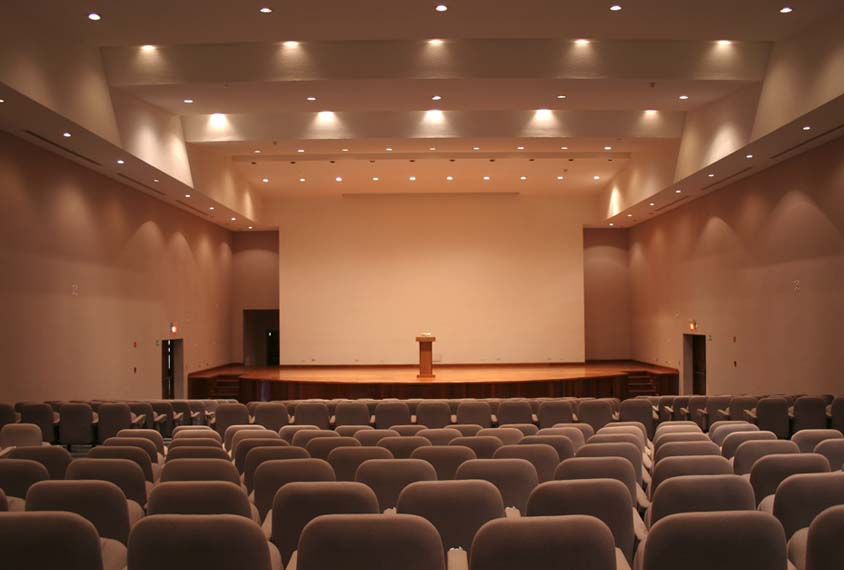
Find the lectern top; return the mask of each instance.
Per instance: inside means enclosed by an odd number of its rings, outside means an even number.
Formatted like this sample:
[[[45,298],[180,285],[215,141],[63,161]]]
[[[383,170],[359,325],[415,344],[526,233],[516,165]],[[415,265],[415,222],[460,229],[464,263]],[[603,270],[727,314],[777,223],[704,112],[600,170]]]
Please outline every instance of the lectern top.
[[[431,335],[421,335],[416,337],[416,341],[419,342],[432,342],[436,340],[436,337]]]

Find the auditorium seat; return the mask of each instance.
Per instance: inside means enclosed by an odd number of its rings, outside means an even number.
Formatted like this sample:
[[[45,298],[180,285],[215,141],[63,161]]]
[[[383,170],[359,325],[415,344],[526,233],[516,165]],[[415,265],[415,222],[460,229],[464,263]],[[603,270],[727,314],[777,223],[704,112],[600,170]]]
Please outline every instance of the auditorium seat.
[[[672,416],[676,397],[675,395],[664,395],[659,397],[655,406],[654,405],[657,418],[658,423],[669,422]]]
[[[535,424],[531,423],[508,423],[506,424],[499,424],[499,429],[516,429],[522,432],[524,436],[534,435],[538,435],[539,428]]]
[[[549,445],[554,448],[558,456],[558,463],[564,460],[575,456],[575,450],[570,439],[567,437],[559,435],[534,435],[524,437],[519,443],[519,445],[527,445],[542,444]]]
[[[649,438],[653,437],[655,428],[654,425],[653,410],[649,402],[645,400],[628,399],[621,402],[619,409],[619,420],[625,422],[632,421],[641,423],[644,427],[646,431],[646,436]]]
[[[35,461],[24,459],[0,459],[0,487],[5,493],[8,511],[17,512],[25,510],[25,501],[27,492],[32,485],[39,482],[49,480],[50,476],[47,470],[42,464]]]
[[[844,470],[844,439],[837,438],[833,439],[828,439],[818,442],[814,449],[814,453],[820,454],[827,458],[832,470]]]
[[[470,566],[471,570],[511,570],[515,567],[536,570],[559,570],[564,560],[566,570],[614,570],[620,568],[612,532],[605,524],[595,517],[580,515],[546,516],[497,519],[493,520],[483,526],[477,533],[472,546]]]
[[[332,438],[315,438],[310,440],[305,447],[311,457],[326,460],[332,450],[341,447],[361,447],[361,442],[353,437],[345,437],[339,436]]]
[[[20,423],[36,424],[41,429],[43,442],[52,443],[56,441],[56,426],[57,418],[51,406],[45,403],[25,403],[21,406],[20,417]],[[3,425],[0,425],[1,430]]]
[[[230,451],[233,458],[237,452],[237,448],[240,442],[249,439],[262,439],[281,440],[280,435],[275,431],[264,429],[258,430],[240,430],[233,434],[230,446]]]
[[[737,421],[734,423],[725,423],[723,421],[715,423],[719,425],[713,425],[709,431],[709,435],[712,442],[719,446],[723,444],[724,439],[730,434],[740,432],[758,432],[759,430],[758,426],[745,421]]]
[[[650,498],[662,482],[674,477],[692,475],[728,475],[733,474],[733,468],[730,462],[722,456],[710,455],[700,456],[683,456],[667,457],[654,466],[651,484],[648,489]]]
[[[321,429],[328,429],[330,422],[330,412],[327,404],[323,402],[311,401],[304,401],[298,403],[295,410],[294,421],[294,425],[311,425],[316,426]]]
[[[112,436],[102,443],[106,446],[128,446],[140,448],[146,452],[154,468],[159,462],[159,454],[156,445],[149,439],[140,437]]]
[[[158,424],[158,428],[164,437],[171,437],[172,431],[176,426],[181,424],[181,422],[176,422],[176,415],[174,410],[170,401],[151,401],[150,404],[156,416],[156,423]]]
[[[254,488],[254,503],[258,509],[261,520],[272,520],[266,516],[272,507],[273,499],[277,491],[286,484],[292,482],[308,482],[335,481],[335,474],[330,464],[323,460],[309,458],[301,459],[271,460],[262,462],[255,470],[253,482]]]
[[[300,431],[311,430],[317,430],[321,429],[314,425],[288,425],[281,428],[278,433],[283,440],[290,442],[292,442],[294,435]]]
[[[13,406],[9,404],[4,403],[0,403],[0,430],[6,425],[15,423],[19,421],[18,414]]]
[[[844,505],[844,472],[837,471],[828,473],[801,473],[788,476],[780,483],[775,492],[773,507],[773,514],[782,523],[787,540],[791,540],[794,535],[802,529],[806,529],[817,515],[827,508],[839,505]],[[805,536],[801,535],[797,540],[805,540]]]
[[[375,429],[369,425],[341,425],[343,426],[338,426],[334,429],[340,436],[345,437],[354,437],[354,434],[359,431],[366,430],[370,430]]]
[[[682,420],[663,423],[658,426],[655,431],[653,440],[656,441],[661,435],[665,435],[673,433],[704,433],[697,423],[689,421]]]
[[[229,461],[221,459],[187,458],[185,459],[175,459],[167,462],[162,470],[160,482],[183,481],[226,481],[240,486],[240,477],[234,464]]]
[[[534,420],[533,413],[530,403],[526,400],[514,399],[508,399],[502,401],[499,405],[497,415],[498,425],[501,426],[508,424],[533,424]]]
[[[376,404],[374,413],[375,417],[375,425],[376,429],[388,429],[394,425],[404,425],[411,424],[411,414],[407,403],[396,401],[382,401]]]
[[[577,453],[577,457],[622,457],[628,460],[633,465],[637,480],[638,485],[640,489],[645,479],[641,451],[634,445],[630,443],[607,443],[591,444],[587,443]]]
[[[145,418],[133,418],[131,410],[127,404],[119,403],[103,403],[98,408],[98,412],[97,439],[99,443],[105,442],[108,438],[116,436],[118,432],[124,429],[130,429],[134,426],[141,426]]]
[[[540,403],[537,415],[539,428],[551,428],[555,425],[574,422],[574,411],[570,401],[556,399],[554,400],[547,400]]]
[[[676,514],[665,518],[655,524],[648,535],[646,548],[640,547],[636,557],[643,557],[642,570],[677,570],[680,566],[684,570],[710,570],[714,568],[721,570],[786,570],[786,547],[781,528],[775,519],[768,514],[751,511],[710,513],[700,512]]]
[[[222,436],[224,448],[228,451],[232,451],[232,442],[236,433],[243,431],[259,431],[263,432],[267,430],[262,426],[246,423],[248,424],[233,424],[228,426],[223,432],[223,436]]]
[[[174,434],[171,443],[188,439],[212,439],[218,442],[222,447],[223,443],[223,439],[221,435],[215,431],[211,430],[188,429]],[[195,426],[183,426],[192,428]]]
[[[191,415],[193,425],[205,425],[207,421],[207,414],[205,406],[202,401],[194,400],[188,400],[187,402]]]
[[[741,475],[749,475],[754,463],[759,459],[767,455],[777,454],[800,453],[799,448],[794,442],[782,440],[772,441],[759,440],[743,442],[737,449],[733,459],[734,473]]]
[[[575,427],[553,427],[540,429],[537,435],[540,436],[563,436],[570,440],[575,452],[585,445],[585,439],[582,431]]]
[[[92,459],[125,459],[135,462],[142,470],[144,474],[145,480],[151,484],[157,480],[156,474],[153,470],[152,463],[147,452],[139,447],[129,446],[107,446],[103,445],[91,449],[87,456]]]
[[[813,452],[817,444],[825,440],[840,439],[844,439],[844,435],[839,431],[832,429],[805,429],[795,433],[790,439],[797,444],[802,453]]]
[[[436,481],[436,472],[432,465],[425,461],[417,459],[374,459],[363,462],[357,469],[355,480],[371,487],[378,499],[379,507],[381,512],[394,508],[402,489],[411,483],[418,481]]]
[[[829,410],[830,419],[830,427],[844,433],[844,396],[839,396],[834,398]]]
[[[590,424],[582,422],[574,422],[570,424],[557,424],[552,427],[561,428],[572,427],[580,430],[584,439],[584,441],[589,439],[590,437],[594,435],[597,430],[593,428]]]
[[[65,570],[123,570],[126,563],[126,551],[116,552],[110,547],[104,548],[94,524],[79,515],[69,512],[34,512],[16,513],[0,513],[0,548],[3,570],[47,569],[58,568]]]
[[[841,544],[841,538],[844,534],[844,506],[834,506],[825,510],[814,519],[808,530],[805,553],[805,570],[837,570],[844,567],[844,549]]]
[[[182,438],[172,440],[167,448],[168,450],[168,455],[174,450],[181,447],[207,447],[221,449],[226,453],[222,446],[222,442],[210,437],[184,437]]]
[[[504,444],[499,437],[492,436],[476,435],[477,436],[455,438],[448,445],[465,446],[473,450],[478,459],[491,459],[494,455],[496,450]]]
[[[758,508],[772,514],[773,510],[774,495],[780,483],[792,475],[802,473],[823,473],[830,472],[829,462],[822,455],[811,453],[803,454],[776,454],[763,457],[757,460],[753,465],[750,475],[750,483],[753,488]]]
[[[403,489],[398,500],[397,513],[416,515],[428,520],[437,530],[440,536],[443,550],[449,562],[449,568],[455,568],[456,558],[460,558],[461,566],[465,568],[468,564],[468,554],[477,531],[488,521],[506,516],[501,495],[497,488],[487,481],[475,480],[464,480],[460,481],[429,481],[412,483]]]
[[[588,515],[598,518],[612,531],[616,547],[628,563],[632,562],[634,542],[634,524],[631,515],[633,504],[628,489],[619,481],[612,479],[593,479],[585,480],[552,481],[540,484],[531,494],[528,502],[527,511],[528,516]]]
[[[19,447],[11,450],[7,457],[11,459],[18,459],[35,461],[41,464],[47,469],[50,479],[57,480],[64,479],[67,468],[73,459],[69,452],[64,448],[57,446],[30,446],[28,447]]]
[[[169,514],[197,515],[220,514],[228,514],[241,516],[259,523],[257,508],[250,503],[244,491],[240,486],[224,481],[171,481],[156,485],[150,494],[148,500],[147,511],[148,515]]]
[[[214,426],[216,431],[221,435],[224,436],[230,426],[237,425],[249,425],[249,414],[248,409],[245,405],[237,403],[227,403],[218,405],[214,413],[215,422]]]
[[[355,477],[358,467],[365,461],[372,459],[394,459],[393,454],[385,448],[373,446],[363,446],[359,447],[343,447],[332,450],[328,455],[327,460],[334,470],[337,481],[355,481]],[[419,448],[422,449],[433,449],[431,448]]]
[[[175,439],[180,433],[189,431],[200,432],[204,431],[207,432],[212,432],[217,433],[214,429],[209,426],[205,425],[184,425],[175,427],[171,436]],[[219,433],[215,435],[219,437]]]
[[[414,423],[426,426],[432,429],[443,428],[451,424],[451,409],[446,401],[424,400],[417,405]]]
[[[610,402],[603,400],[587,400],[580,403],[578,409],[577,418],[579,423],[586,423],[595,431],[607,424],[613,421],[613,411]]]
[[[822,398],[814,396],[803,396],[796,399],[793,406],[791,434],[807,429],[825,429],[827,426],[826,407],[826,403]]]
[[[453,480],[457,469],[463,462],[473,459],[477,459],[477,456],[471,448],[459,445],[446,445],[442,446],[428,446],[420,447],[414,450],[411,455],[411,459],[420,459],[428,462],[435,468],[438,481]]]
[[[697,412],[702,420],[702,429],[710,431],[715,423],[720,420],[718,411],[729,407],[728,406],[733,397],[729,395],[722,395],[718,396],[707,396],[704,407]]]
[[[308,430],[302,430],[295,433],[291,441],[292,446],[307,448],[308,442],[314,439],[323,438],[339,438],[341,436],[332,430],[324,429],[312,429]]]
[[[789,407],[789,403],[785,398],[779,397],[768,397],[759,399],[754,409],[745,411],[745,418],[754,423],[758,426],[760,430],[769,431],[775,434],[779,440],[788,438],[790,432]]]
[[[369,409],[366,403],[351,401],[338,402],[335,412],[334,421],[335,426],[354,425],[369,425],[371,421]]]
[[[421,430],[416,433],[416,437],[423,437],[430,441],[431,445],[437,446],[448,445],[450,441],[459,437],[463,437],[463,435],[460,431],[450,428],[440,428],[436,429],[425,429]]]
[[[4,449],[12,447],[41,446],[44,444],[41,428],[35,424],[23,423],[8,424],[0,428],[0,449]]]
[[[524,437],[524,433],[519,429],[508,427],[500,427],[498,428],[486,428],[479,431],[476,437],[483,437],[490,436],[495,437],[501,440],[504,445],[517,444]]]
[[[689,396],[688,406],[684,409],[681,409],[684,421],[692,422],[702,430],[706,428],[705,414],[700,412],[705,412],[707,400],[709,399],[705,396]]]
[[[496,486],[501,494],[505,507],[509,509],[515,509],[515,515],[525,512],[529,495],[539,483],[536,469],[531,462],[521,458],[503,459],[479,459],[466,461],[459,466],[455,475],[455,480],[478,479],[487,481]]]
[[[260,425],[271,431],[277,432],[284,426],[289,424],[289,413],[287,408],[282,402],[259,402],[256,406],[253,415],[255,424]]]
[[[136,429],[129,429],[121,430],[117,433],[117,437],[141,437],[149,440],[155,445],[159,456],[158,459],[159,463],[163,459],[166,452],[164,441],[160,433],[156,430],[141,428]],[[219,437],[215,432],[208,431],[207,433],[211,433],[216,436]]]
[[[645,443],[641,434],[636,433],[607,431],[606,426],[596,432],[596,434],[589,438],[586,442],[591,444],[602,443],[629,443],[636,446],[641,452],[645,452]]]
[[[234,515],[155,515],[146,517],[135,526],[130,537],[128,552],[128,567],[134,570],[183,570],[187,568],[201,568],[205,570],[281,570],[281,559],[276,548],[266,540],[257,524],[243,517]]]
[[[552,480],[554,476],[555,469],[560,464],[560,460],[557,450],[549,444],[523,444],[521,441],[519,444],[505,445],[497,449],[492,459],[523,459],[529,461],[534,467],[536,471],[538,482],[540,483]]]
[[[728,406],[715,412],[718,420],[734,420],[747,421],[748,417],[745,412],[750,411],[756,408],[760,398],[753,396],[736,396],[731,399]]]
[[[643,423],[636,421],[618,421],[606,425],[596,432],[596,435],[603,434],[608,434],[625,433],[634,435],[641,443],[641,447],[645,448],[651,436]]]
[[[325,515],[315,519],[303,529],[298,547],[296,564],[292,568],[288,566],[287,570],[335,570],[341,568],[365,568],[372,570],[412,569],[417,570],[445,570],[445,563],[440,537],[433,525],[423,518],[411,515]],[[377,557],[372,557],[374,552],[378,553]]]
[[[654,456],[662,446],[668,443],[679,442],[711,442],[709,436],[699,431],[693,431],[689,432],[685,431],[670,431],[657,434],[653,442],[653,447],[652,451]]]
[[[688,407],[689,402],[691,398],[690,396],[676,396],[672,405],[670,421],[681,421],[685,419],[686,415],[685,411]]]
[[[361,482],[294,482],[284,485],[274,496],[272,507],[273,514],[271,540],[279,549],[283,561],[287,564],[291,562],[297,549],[302,531],[312,520],[324,515],[351,514],[379,514],[379,508],[377,498],[372,490]]]
[[[453,429],[459,431],[461,434],[461,436],[468,437],[475,436],[481,429],[485,429],[481,425],[477,424],[451,424],[447,429]]]
[[[165,464],[180,459],[219,459],[228,461],[231,459],[227,452],[222,447],[214,446],[181,446],[171,448],[165,461]]]
[[[236,449],[232,454],[234,461],[236,467],[240,473],[244,472],[247,454],[253,449],[260,447],[290,447],[290,444],[280,438],[253,438],[249,437],[239,441]]]
[[[244,463],[243,478],[243,482],[248,493],[254,492],[254,476],[255,472],[260,465],[266,461],[294,459],[308,459],[311,457],[305,449],[291,446],[262,446],[252,449],[248,452]]]
[[[467,400],[461,402],[458,406],[456,413],[456,419],[458,424],[475,424],[485,428],[491,427],[492,412],[488,402],[482,401],[472,400]]]
[[[710,441],[679,441],[677,442],[671,442],[662,444],[654,453],[654,465],[657,465],[662,460],[669,457],[686,456],[721,455],[721,451],[718,445]]]
[[[132,413],[139,417],[143,415],[144,421],[139,425],[145,429],[151,429],[160,433],[160,426],[155,413],[151,405],[147,402],[129,402],[128,405]]]
[[[401,436],[415,436],[419,432],[423,430],[429,429],[427,426],[419,424],[403,424],[401,425],[393,425],[390,429],[396,432]]]
[[[66,480],[94,480],[109,481],[120,488],[126,498],[130,523],[131,527],[144,515],[144,507],[147,502],[147,487],[142,470],[135,462],[123,459],[76,459],[68,467],[66,474]]]
[[[728,459],[732,459],[739,445],[747,441],[770,440],[777,440],[777,436],[773,432],[765,431],[740,431],[731,433],[724,438],[721,448],[721,455]]]
[[[409,436],[405,437],[399,436],[390,436],[379,439],[376,446],[388,449],[396,459],[408,459],[415,449],[432,445],[430,441],[424,437],[414,436]]]
[[[753,490],[748,480],[736,475],[689,475],[673,477],[663,481],[653,494],[652,502],[645,519],[646,524],[651,527],[664,517],[679,513],[719,511],[756,510],[756,504]]]

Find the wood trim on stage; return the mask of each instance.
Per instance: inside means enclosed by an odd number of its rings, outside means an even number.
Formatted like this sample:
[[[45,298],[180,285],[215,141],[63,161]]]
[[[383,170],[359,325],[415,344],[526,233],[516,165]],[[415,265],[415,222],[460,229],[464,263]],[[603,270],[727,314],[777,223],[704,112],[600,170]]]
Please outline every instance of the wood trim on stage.
[[[193,373],[188,376],[189,398],[236,398],[242,402],[261,400],[289,400],[313,398],[402,398],[434,398],[438,399],[508,397],[616,397],[622,399],[644,393],[677,394],[679,375],[676,369],[646,364],[634,361],[613,361],[572,364],[440,365],[436,367],[436,378],[432,380],[417,379],[417,366],[313,366],[245,367],[241,365],[230,365]]]

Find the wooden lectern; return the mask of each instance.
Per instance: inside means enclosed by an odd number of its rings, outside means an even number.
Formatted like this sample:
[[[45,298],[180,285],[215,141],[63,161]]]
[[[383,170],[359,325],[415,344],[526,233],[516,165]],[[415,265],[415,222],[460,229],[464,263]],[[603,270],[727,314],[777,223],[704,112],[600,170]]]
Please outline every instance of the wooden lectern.
[[[433,352],[432,345],[437,338],[429,334],[423,334],[415,338],[419,344],[420,357],[419,358],[419,373],[416,378],[425,379],[431,379],[435,378],[433,371]]]

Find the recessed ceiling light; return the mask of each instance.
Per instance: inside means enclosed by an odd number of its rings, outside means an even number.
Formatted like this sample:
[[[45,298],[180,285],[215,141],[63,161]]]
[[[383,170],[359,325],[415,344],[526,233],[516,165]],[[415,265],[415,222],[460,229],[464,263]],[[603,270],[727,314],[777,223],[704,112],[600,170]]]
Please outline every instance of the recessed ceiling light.
[[[803,131],[807,131],[811,130],[811,126],[807,125],[803,127],[802,128]]]
[[[284,47],[293,48],[297,47],[300,45],[298,41],[284,41],[283,44]]]
[[[259,149],[257,149],[253,151],[255,154],[260,154],[263,152]]]
[[[515,148],[518,150],[525,150],[525,147],[523,146],[519,146]]]
[[[557,180],[560,181],[564,180],[564,177],[562,176],[557,176]]]
[[[232,217],[229,219],[233,222],[236,221],[236,217]]]
[[[446,179],[448,181],[453,181],[453,176],[447,176]]]
[[[160,180],[156,178],[154,179],[153,180],[154,183],[159,183],[160,181]]]
[[[427,150],[431,151],[435,151],[437,150],[436,147],[429,147],[429,149]]]
[[[748,159],[752,159],[754,155],[752,154],[747,154],[746,157]]]
[[[317,101],[317,98],[313,96],[309,96],[305,99],[310,102],[314,102]]]
[[[573,42],[577,45],[582,46],[587,45],[590,43],[588,39],[578,39]]]
[[[610,6],[610,11],[617,12],[621,11],[622,10],[622,6],[621,6],[617,4]]]
[[[649,206],[654,207],[655,205],[655,203],[654,202],[650,202],[649,205]]]
[[[344,152],[349,152],[349,149],[347,148],[342,148],[341,151]]]
[[[711,178],[711,177],[715,177],[715,174],[713,173],[709,173],[707,176]]]
[[[608,151],[612,150],[612,146],[605,146],[602,148],[606,151]]]
[[[214,206],[210,206],[209,209],[211,211],[215,210],[215,207]]]
[[[600,180],[600,176],[599,175],[595,175],[594,177],[593,175],[593,180]]]
[[[681,100],[688,100],[689,98],[689,96],[687,95],[680,95],[679,98]]]
[[[298,151],[296,152],[300,153],[304,153],[305,151],[304,149],[300,148],[296,150]]]
[[[428,39],[428,44],[433,45],[441,45],[444,43],[442,39],[430,39],[429,41]]]
[[[610,222],[608,225],[611,227],[615,226],[614,225],[614,223]]]
[[[570,148],[567,146],[563,146],[559,148],[561,148],[561,150],[567,150]]]
[[[681,194],[682,192],[682,190],[680,189],[676,189],[675,192],[677,194]]]
[[[299,178],[299,182],[302,183],[306,182],[306,179],[304,178]]]
[[[784,7],[780,9],[780,13],[785,14],[787,14],[793,12],[793,10],[792,8],[788,6],[784,6]]]
[[[732,44],[733,43],[729,40],[718,40],[717,44],[723,46],[727,46]]]
[[[342,177],[339,177],[339,176],[335,178],[336,183],[337,182],[341,182],[343,181]]]
[[[520,180],[525,181],[527,180],[527,177],[526,176],[522,176],[521,175]]]
[[[484,176],[483,179],[485,181],[489,181],[490,179],[490,177],[488,176]]]
[[[645,112],[646,115],[655,115],[657,112],[657,110],[653,109],[649,109],[645,110]]]
[[[125,161],[123,159],[119,159],[115,162],[119,165],[121,165],[125,164]]]
[[[563,100],[567,98],[567,97],[568,96],[560,94],[562,95],[557,95],[556,98],[560,100]]]
[[[263,178],[262,181],[264,183],[269,183],[269,178]]]
[[[633,217],[633,214],[629,213],[628,212],[627,217]]]
[[[156,46],[152,45],[142,45],[141,48],[142,51],[147,53],[152,52],[156,50]]]
[[[253,229],[253,226],[248,226],[248,229],[251,230]]]
[[[414,176],[410,176],[409,179],[409,181],[414,182],[412,181],[416,181],[416,177]]]
[[[5,100],[1,98],[0,99],[0,104],[5,103]]]
[[[88,14],[88,19],[92,21],[100,21],[102,18],[100,14],[93,12]]]
[[[193,104],[194,102],[194,100],[189,98],[185,99],[182,101],[186,104]]]
[[[70,132],[64,132],[63,135],[63,137],[67,138],[71,138],[71,136],[72,136]]]
[[[448,7],[444,4],[440,4],[435,7],[435,9],[436,11],[442,13],[447,11],[448,9]]]
[[[475,151],[479,151],[480,149],[480,147],[473,147],[474,152]]]
[[[439,95],[435,95],[430,98],[434,101],[440,101],[442,98],[443,97]]]
[[[392,147],[387,147],[386,146],[385,151],[390,152],[394,151]]]
[[[376,182],[380,180],[380,178],[378,177],[372,177],[372,181],[376,181]]]
[[[273,10],[271,8],[267,7],[263,7],[261,8],[260,8],[259,12],[263,14],[268,14],[272,13]]]

